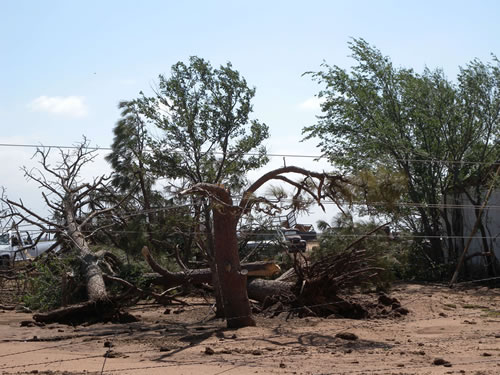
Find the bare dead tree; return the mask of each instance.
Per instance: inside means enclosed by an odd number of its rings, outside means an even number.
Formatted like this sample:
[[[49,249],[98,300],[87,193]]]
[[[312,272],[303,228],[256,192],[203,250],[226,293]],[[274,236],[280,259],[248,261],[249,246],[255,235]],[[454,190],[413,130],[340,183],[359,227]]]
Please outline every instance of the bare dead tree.
[[[342,176],[320,173],[293,166],[288,166],[271,171],[265,174],[246,189],[239,204],[234,204],[230,192],[221,185],[199,183],[182,193],[187,194],[198,194],[208,197],[211,201],[214,225],[215,259],[216,267],[227,325],[231,328],[255,325],[255,321],[252,315],[247,292],[246,272],[242,272],[238,252],[237,223],[243,215],[251,212],[252,208],[259,206],[276,208],[276,204],[255,194],[257,190],[270,181],[278,181],[283,182],[295,188],[295,192],[292,199],[292,205],[300,205],[306,196],[324,209],[322,202],[327,197],[337,202],[347,196],[347,180]],[[293,180],[287,175],[291,173],[302,177],[298,180]],[[281,195],[278,199],[285,197]]]
[[[51,148],[38,148],[33,157],[38,158],[40,167],[29,169],[22,167],[27,179],[36,182],[42,190],[42,198],[51,212],[51,218],[47,218],[35,212],[26,206],[22,200],[17,201],[11,200],[4,196],[0,199],[7,207],[3,216],[8,217],[18,225],[23,222],[38,228],[43,233],[56,233],[60,239],[64,239],[70,242],[75,249],[81,262],[83,275],[85,275],[88,300],[93,303],[106,302],[108,298],[102,272],[97,263],[97,258],[91,251],[89,247],[89,235],[86,230],[96,217],[113,211],[123,202],[124,198],[119,202],[104,208],[96,210],[89,210],[88,208],[95,194],[109,194],[108,177],[104,176],[94,178],[92,182],[84,182],[81,178],[81,172],[83,167],[94,161],[96,155],[95,150],[89,149],[89,142],[85,139],[76,148],[70,151],[59,150],[59,159],[54,165],[48,160],[51,153]]]

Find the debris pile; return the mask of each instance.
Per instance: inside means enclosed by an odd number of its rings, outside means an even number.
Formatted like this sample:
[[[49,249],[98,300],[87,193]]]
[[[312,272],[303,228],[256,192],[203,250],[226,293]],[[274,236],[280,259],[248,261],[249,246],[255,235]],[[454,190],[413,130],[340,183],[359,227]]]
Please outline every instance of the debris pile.
[[[376,279],[382,269],[371,266],[369,260],[364,251],[352,250],[323,258],[311,264],[305,258],[300,262],[295,262],[294,268],[296,281],[290,285],[290,291],[268,296],[264,299],[262,309],[267,315],[274,316],[286,313],[288,318],[293,315],[301,317],[309,316],[326,317],[340,317],[356,319],[360,319],[378,316],[392,316],[396,317],[407,314],[408,310],[402,306],[399,301],[384,294],[376,295],[354,293],[367,286]]]

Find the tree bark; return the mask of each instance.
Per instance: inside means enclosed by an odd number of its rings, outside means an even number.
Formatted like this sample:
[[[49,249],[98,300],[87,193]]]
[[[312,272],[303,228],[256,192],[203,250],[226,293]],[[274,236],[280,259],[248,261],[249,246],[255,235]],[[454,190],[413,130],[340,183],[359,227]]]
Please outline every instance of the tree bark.
[[[86,279],[86,283],[88,298],[90,302],[95,302],[104,301],[108,299],[106,288],[102,273],[97,263],[97,257],[89,250],[89,245],[78,224],[74,215],[75,210],[73,202],[73,198],[72,194],[68,194],[65,198],[63,202],[65,217],[67,224],[67,233],[78,250],[80,259],[82,262],[82,269]]]
[[[214,287],[214,291],[216,302],[216,317],[221,318],[225,318],[224,307],[224,302],[222,297],[220,284],[215,257],[215,240],[212,234],[210,208],[207,204],[203,204],[203,211],[205,219],[206,249],[208,253],[208,261],[212,274],[212,284]]]
[[[282,296],[293,295],[292,288],[296,283],[291,282],[287,282],[275,280],[269,280],[256,278],[249,281],[247,285],[248,296],[252,299],[263,303],[266,298],[274,296]]]
[[[248,298],[246,286],[246,275],[242,274],[238,252],[238,243],[236,233],[236,229],[238,218],[228,207],[220,207],[216,205],[213,211],[214,221],[215,253],[215,260],[222,298],[224,306],[224,310],[228,328],[236,328],[256,325],[255,321],[252,315],[250,304]],[[229,204],[232,203],[228,192],[223,201]]]

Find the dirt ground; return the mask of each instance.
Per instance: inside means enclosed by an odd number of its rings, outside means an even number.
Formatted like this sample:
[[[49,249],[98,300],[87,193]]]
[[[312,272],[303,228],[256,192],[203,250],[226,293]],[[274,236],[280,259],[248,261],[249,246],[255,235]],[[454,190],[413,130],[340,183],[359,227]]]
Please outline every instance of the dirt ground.
[[[0,310],[0,373],[5,374],[90,374],[257,374],[496,374],[500,374],[500,290],[483,287],[464,287],[451,290],[441,285],[400,284],[394,287],[391,294],[410,310],[409,315],[396,318],[364,320],[306,318],[286,320],[286,313],[274,318],[257,315],[258,326],[228,331],[223,321],[212,319],[211,307],[202,300],[190,299],[191,306],[166,308],[155,305],[144,305],[131,308],[130,312],[140,318],[140,322],[121,324],[100,324],[76,327],[52,324],[40,327],[22,321],[32,320],[30,314]]]

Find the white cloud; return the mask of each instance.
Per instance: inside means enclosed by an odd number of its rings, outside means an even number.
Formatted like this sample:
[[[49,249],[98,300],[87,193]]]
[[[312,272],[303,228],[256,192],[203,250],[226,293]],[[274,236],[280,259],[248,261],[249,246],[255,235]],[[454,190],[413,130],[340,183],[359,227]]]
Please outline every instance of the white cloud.
[[[325,102],[325,98],[320,98],[316,96],[309,98],[303,102],[299,104],[299,108],[303,110],[309,110],[307,111],[314,110],[318,110],[320,109],[320,105]]]
[[[29,108],[34,111],[45,112],[58,115],[66,115],[74,117],[83,117],[87,115],[88,111],[86,106],[84,97],[76,96],[69,96],[65,97],[57,96],[53,97],[41,96],[32,101],[29,105]]]

